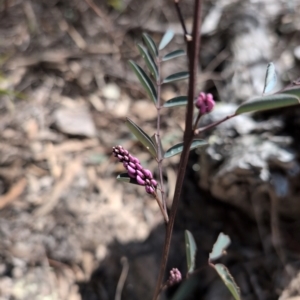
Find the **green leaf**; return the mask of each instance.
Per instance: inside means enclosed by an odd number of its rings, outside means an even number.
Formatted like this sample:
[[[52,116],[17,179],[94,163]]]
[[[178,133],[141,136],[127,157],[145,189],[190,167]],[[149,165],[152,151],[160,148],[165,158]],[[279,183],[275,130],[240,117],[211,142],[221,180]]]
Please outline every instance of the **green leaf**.
[[[213,265],[217,272],[219,276],[220,276],[224,283],[231,293],[235,300],[241,300],[240,294],[240,290],[236,283],[235,283],[234,279],[227,268],[222,264],[215,264],[217,265]]]
[[[251,99],[240,105],[236,111],[237,115],[250,112],[267,110],[272,109],[284,107],[298,104],[300,103],[299,99],[296,96],[284,94],[273,94],[275,95],[264,96],[258,97]]]
[[[189,298],[193,293],[199,285],[199,280],[196,276],[192,276],[180,284],[179,288],[177,289],[175,294],[172,298],[172,300],[184,300],[189,299]]]
[[[128,117],[126,120],[126,124],[130,130],[136,137],[144,146],[151,154],[155,159],[157,156],[157,152],[155,144],[153,142],[149,136],[136,124],[131,120]]]
[[[165,61],[175,58],[182,56],[186,54],[184,50],[178,49],[180,50],[176,50],[169,53],[165,55],[162,59],[162,61]]]
[[[164,158],[168,158],[176,155],[179,154],[183,151],[183,143],[180,143],[173,146],[166,151],[164,155]],[[191,145],[190,150],[192,150],[199,147],[202,147],[208,144],[205,140],[194,140]]]
[[[229,246],[231,242],[230,237],[226,235],[221,232],[218,237],[217,240],[214,245],[212,251],[209,255],[209,260],[214,260],[219,258],[219,257],[223,256],[225,249]]]
[[[188,101],[188,97],[186,96],[178,96],[176,97],[175,97],[169,100],[163,104],[163,107],[167,107],[182,106],[186,105]]]
[[[150,52],[154,57],[158,57],[158,50],[156,46],[156,45],[153,40],[148,34],[144,33],[143,34],[142,36],[145,43],[147,47]]]
[[[162,83],[167,83],[171,82],[185,79],[189,78],[189,72],[185,71],[181,71],[183,72],[179,72],[171,75],[165,78]]]
[[[293,95],[299,98],[300,98],[300,86],[298,85],[299,86],[295,86],[289,87],[282,91],[279,92],[282,94],[286,94]]]
[[[271,62],[270,62],[267,67],[266,75],[265,78],[265,82],[264,87],[263,94],[271,92],[275,86],[277,82],[277,77],[275,67],[273,63]]]
[[[173,31],[169,29],[170,30],[167,30],[163,37],[162,38],[162,39],[159,45],[158,49],[161,50],[167,46],[174,36],[174,32]]]
[[[139,185],[136,180],[131,178],[132,177],[129,177],[128,173],[122,173],[118,175],[116,179],[119,181],[126,182],[124,183],[129,183]]]
[[[152,76],[157,80],[158,80],[158,72],[157,67],[152,57],[148,51],[141,45],[137,44],[138,48],[141,55],[145,61],[148,68]]]
[[[141,84],[142,84],[150,98],[153,100],[154,104],[156,104],[157,98],[157,93],[155,88],[151,80],[141,67],[134,62],[130,60],[129,63],[131,67],[135,73],[139,80]]]
[[[187,230],[185,230],[185,239],[186,251],[187,263],[188,273],[190,273],[194,271],[195,267],[195,262],[197,247],[193,236],[191,232]]]

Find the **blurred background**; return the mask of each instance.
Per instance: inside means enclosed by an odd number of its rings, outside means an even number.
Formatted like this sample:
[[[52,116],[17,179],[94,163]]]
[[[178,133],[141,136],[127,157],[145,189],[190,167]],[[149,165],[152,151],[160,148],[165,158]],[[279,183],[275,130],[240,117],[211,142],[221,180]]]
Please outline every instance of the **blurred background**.
[[[180,24],[172,1],[150,0],[0,0],[0,299],[83,300],[115,299],[117,285],[122,269],[129,268],[121,299],[151,299],[157,275],[164,235],[164,225],[156,203],[140,187],[116,182],[115,177],[124,171],[123,166],[111,157],[111,147],[120,144],[140,159],[143,165],[156,174],[156,164],[129,132],[123,121],[128,116],[150,134],[155,132],[156,110],[127,64],[129,58],[144,66],[135,44],[142,43],[142,32],[148,32],[157,44],[165,31],[172,28],[176,35],[164,53],[185,48]],[[291,107],[257,114],[240,116],[222,125],[207,135],[210,146],[204,150],[191,152],[181,203],[176,222],[168,269],[176,267],[185,275],[184,230],[188,228],[194,235],[198,246],[196,283],[184,299],[224,300],[232,298],[214,271],[207,266],[208,255],[220,231],[230,235],[232,243],[222,261],[227,265],[241,289],[243,299],[279,300],[300,300],[300,160],[300,107]],[[218,120],[234,111],[237,105],[250,97],[262,94],[267,64],[273,60],[278,76],[276,91],[300,77],[300,0],[204,0],[203,8],[202,42],[197,90],[212,93],[218,104],[213,113],[203,120],[203,124]],[[162,111],[163,145],[165,149],[181,141],[184,124],[184,107]],[[171,201],[176,178],[176,169],[179,157],[174,157],[165,162],[164,173],[167,179],[167,190]],[[162,93],[163,101],[187,93],[187,80],[164,86]],[[164,76],[186,69],[186,58],[182,57],[165,63],[162,69]],[[194,1],[182,0],[180,4],[187,26],[191,27]],[[178,287],[168,290],[164,298],[170,299]]]

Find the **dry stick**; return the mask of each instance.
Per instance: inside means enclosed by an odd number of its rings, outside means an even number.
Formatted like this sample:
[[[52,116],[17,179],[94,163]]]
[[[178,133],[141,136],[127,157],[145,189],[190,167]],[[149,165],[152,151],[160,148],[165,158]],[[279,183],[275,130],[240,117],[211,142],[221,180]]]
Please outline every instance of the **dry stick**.
[[[157,113],[157,124],[156,139],[158,151],[158,160],[157,160],[159,172],[161,191],[161,199],[163,206],[164,213],[167,217],[167,218],[165,217],[166,224],[168,222],[168,217],[166,203],[166,198],[165,194],[163,178],[162,169],[162,164],[163,160],[162,153],[160,138],[161,114],[160,116],[161,106],[161,101],[160,97],[161,93],[161,61],[159,57],[157,60],[158,77],[157,82],[157,101],[156,105]]]
[[[121,259],[122,267],[122,271],[118,282],[115,296],[115,300],[121,300],[121,296],[124,285],[128,274],[129,267],[128,260],[126,257],[122,257]]]
[[[195,6],[193,24],[192,40],[187,34],[186,37],[189,61],[189,74],[190,74],[187,110],[185,122],[184,143],[183,151],[180,158],[178,174],[173,201],[170,213],[170,217],[166,232],[161,263],[159,274],[153,298],[153,300],[158,299],[163,283],[165,271],[169,253],[171,240],[175,218],[180,198],[183,183],[190,150],[190,146],[194,136],[192,125],[193,125],[193,117],[194,101],[196,84],[198,65],[200,38],[201,10],[201,0],[195,0]],[[179,4],[175,1],[175,7]],[[181,16],[180,9],[179,12]]]

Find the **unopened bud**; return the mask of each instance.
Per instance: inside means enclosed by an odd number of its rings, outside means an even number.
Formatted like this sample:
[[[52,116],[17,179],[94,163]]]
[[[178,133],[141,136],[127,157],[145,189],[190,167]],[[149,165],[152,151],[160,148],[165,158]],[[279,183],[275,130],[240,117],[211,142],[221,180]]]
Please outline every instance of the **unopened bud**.
[[[207,94],[201,92],[198,97],[195,104],[198,109],[199,109],[200,113],[201,114],[203,115],[207,113],[211,112],[211,111],[214,107],[215,106],[215,102],[213,98],[213,95],[209,93]]]
[[[148,185],[147,184],[145,188],[147,193],[149,194],[153,194],[154,193],[154,189],[150,186]]]
[[[156,180],[152,179],[151,180],[152,187],[153,185],[156,189],[157,185],[158,185]]]
[[[144,181],[138,174],[136,177],[137,184],[138,183],[140,185],[144,186],[146,182],[145,183],[145,179]]]
[[[131,172],[132,174],[136,174],[136,170],[129,165],[127,167],[128,172]]]
[[[182,280],[182,276],[180,271],[176,268],[174,268],[170,270],[170,275],[168,280],[167,283],[168,286],[171,286],[178,283]]]
[[[145,176],[149,179],[152,179],[153,177],[153,176],[150,170],[145,169],[141,172],[143,172]]]

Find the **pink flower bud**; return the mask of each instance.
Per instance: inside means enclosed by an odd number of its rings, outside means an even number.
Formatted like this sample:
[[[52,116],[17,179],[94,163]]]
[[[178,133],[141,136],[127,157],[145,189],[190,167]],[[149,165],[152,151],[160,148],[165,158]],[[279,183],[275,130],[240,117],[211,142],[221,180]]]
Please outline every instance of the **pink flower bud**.
[[[168,286],[171,286],[178,283],[182,280],[182,276],[180,272],[177,268],[172,268],[174,269],[170,270],[170,275],[168,280],[167,283]]]
[[[152,187],[153,185],[156,189],[157,185],[158,185],[156,180],[152,179],[151,180]]]
[[[129,166],[131,166],[134,170],[135,168],[135,164],[131,162],[129,162]]]
[[[154,193],[154,189],[150,186],[148,185],[147,184],[145,188],[147,193],[149,194],[153,194]]]
[[[124,158],[122,155],[118,154],[117,156],[120,161],[122,162]]]
[[[145,177],[143,173],[139,170],[136,170],[138,176],[139,176],[143,179],[145,179]]]
[[[127,170],[128,164],[128,163],[124,161],[123,164],[123,165]]]
[[[129,165],[127,167],[128,172],[133,173],[131,174],[136,174],[136,170],[134,169]]]
[[[213,109],[215,105],[215,100],[214,102],[212,94],[207,94],[206,102],[207,106],[207,111],[208,113]]]
[[[135,167],[137,170],[142,171],[143,169],[143,168],[138,162]]]
[[[208,93],[208,94],[201,92],[198,97],[195,104],[196,106],[199,110],[202,115],[210,112],[213,108],[215,104],[212,94]]]
[[[153,176],[150,170],[145,169],[141,172],[145,173],[143,174],[150,179],[154,178],[153,177]]]
[[[137,181],[139,185],[145,186],[143,185],[145,185],[145,181],[138,175],[137,174],[136,179]]]
[[[141,162],[135,157],[133,157],[132,160],[133,163],[138,164]]]

